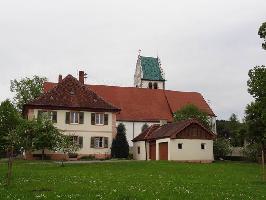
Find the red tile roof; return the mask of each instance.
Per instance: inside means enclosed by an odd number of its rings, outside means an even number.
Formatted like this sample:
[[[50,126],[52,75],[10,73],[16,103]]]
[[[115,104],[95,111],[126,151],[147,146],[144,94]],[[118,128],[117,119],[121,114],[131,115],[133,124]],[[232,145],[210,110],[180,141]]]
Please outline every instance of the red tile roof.
[[[122,121],[152,121],[157,122],[163,119],[169,122],[174,121],[172,116],[174,112],[180,109],[187,104],[193,104],[211,116],[215,116],[213,112],[204,99],[200,93],[194,92],[180,92],[167,90],[139,88],[131,87],[105,86],[106,85],[86,85],[86,87],[93,91],[104,99],[122,110],[117,114],[117,120]],[[46,82],[44,85],[44,91],[48,91],[54,87],[57,83]]]
[[[80,109],[105,111],[109,111],[116,112],[120,110],[112,104],[107,102],[94,92],[84,85],[81,84],[77,79],[70,75],[68,75],[59,83],[49,90],[45,88],[46,92],[36,99],[29,103],[24,106],[27,107],[39,107],[50,108],[55,107],[58,109],[71,108]]]
[[[184,120],[172,123],[169,123],[161,126],[157,125],[155,126],[151,126],[136,137],[131,141],[135,142],[137,141],[154,140],[164,138],[175,138],[176,134],[180,133],[183,130],[189,126],[193,124],[195,124],[198,126],[199,126],[204,129],[207,133],[211,135],[212,138],[216,137],[215,136],[215,134],[200,124],[197,120],[193,119],[188,119],[190,120]]]

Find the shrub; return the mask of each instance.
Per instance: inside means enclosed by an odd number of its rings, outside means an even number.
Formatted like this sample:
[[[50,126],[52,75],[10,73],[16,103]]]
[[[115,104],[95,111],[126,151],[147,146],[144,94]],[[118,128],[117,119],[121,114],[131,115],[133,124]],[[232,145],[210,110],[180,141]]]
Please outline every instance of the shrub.
[[[244,147],[243,152],[244,155],[247,160],[255,162],[258,161],[258,157],[259,151],[258,152],[259,147],[258,144],[248,144],[248,145]]]
[[[87,155],[89,156],[84,156],[79,159],[82,160],[86,160],[84,161],[89,160],[95,160],[95,156],[91,155]]]
[[[217,138],[214,142],[213,146],[214,156],[214,157],[216,160],[221,158],[225,159],[226,156],[231,153],[231,145],[229,140],[227,139],[221,138]]]

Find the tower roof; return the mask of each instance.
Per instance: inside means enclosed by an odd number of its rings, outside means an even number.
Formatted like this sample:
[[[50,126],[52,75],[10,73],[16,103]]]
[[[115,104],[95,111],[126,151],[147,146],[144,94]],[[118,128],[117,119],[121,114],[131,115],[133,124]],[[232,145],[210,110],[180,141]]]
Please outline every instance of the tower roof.
[[[160,67],[159,58],[148,57],[140,56],[140,61],[142,69],[143,75],[143,77],[142,78],[146,80],[160,81],[164,81],[164,79],[162,75],[162,69]]]

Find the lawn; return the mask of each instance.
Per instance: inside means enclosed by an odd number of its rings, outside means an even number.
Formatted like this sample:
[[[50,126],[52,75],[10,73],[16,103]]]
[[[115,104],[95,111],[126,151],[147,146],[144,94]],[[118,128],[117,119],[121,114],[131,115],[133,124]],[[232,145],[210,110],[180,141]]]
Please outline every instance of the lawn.
[[[14,173],[12,185],[7,189],[3,184],[3,180],[5,176],[6,163],[0,163],[0,176],[1,180],[0,191],[0,199],[100,199],[202,199],[266,199],[266,183],[261,182],[259,165],[248,163],[226,162],[221,162],[210,164],[195,164],[168,162],[139,162],[135,161],[129,162],[101,163],[79,164],[68,164],[64,167],[60,167],[60,165],[53,162],[27,161],[17,161],[14,165]]]

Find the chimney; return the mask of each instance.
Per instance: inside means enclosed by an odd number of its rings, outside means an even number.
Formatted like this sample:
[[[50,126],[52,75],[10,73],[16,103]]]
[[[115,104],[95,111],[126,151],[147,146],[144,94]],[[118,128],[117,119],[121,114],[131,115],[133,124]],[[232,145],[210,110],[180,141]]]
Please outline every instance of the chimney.
[[[84,74],[85,76],[84,72],[85,71],[79,71],[79,81],[83,86],[84,83],[84,79],[85,77]]]
[[[167,124],[167,120],[160,120],[160,126],[162,126],[166,124]]]
[[[59,74],[58,79],[58,83],[62,81],[62,76],[63,75]]]

